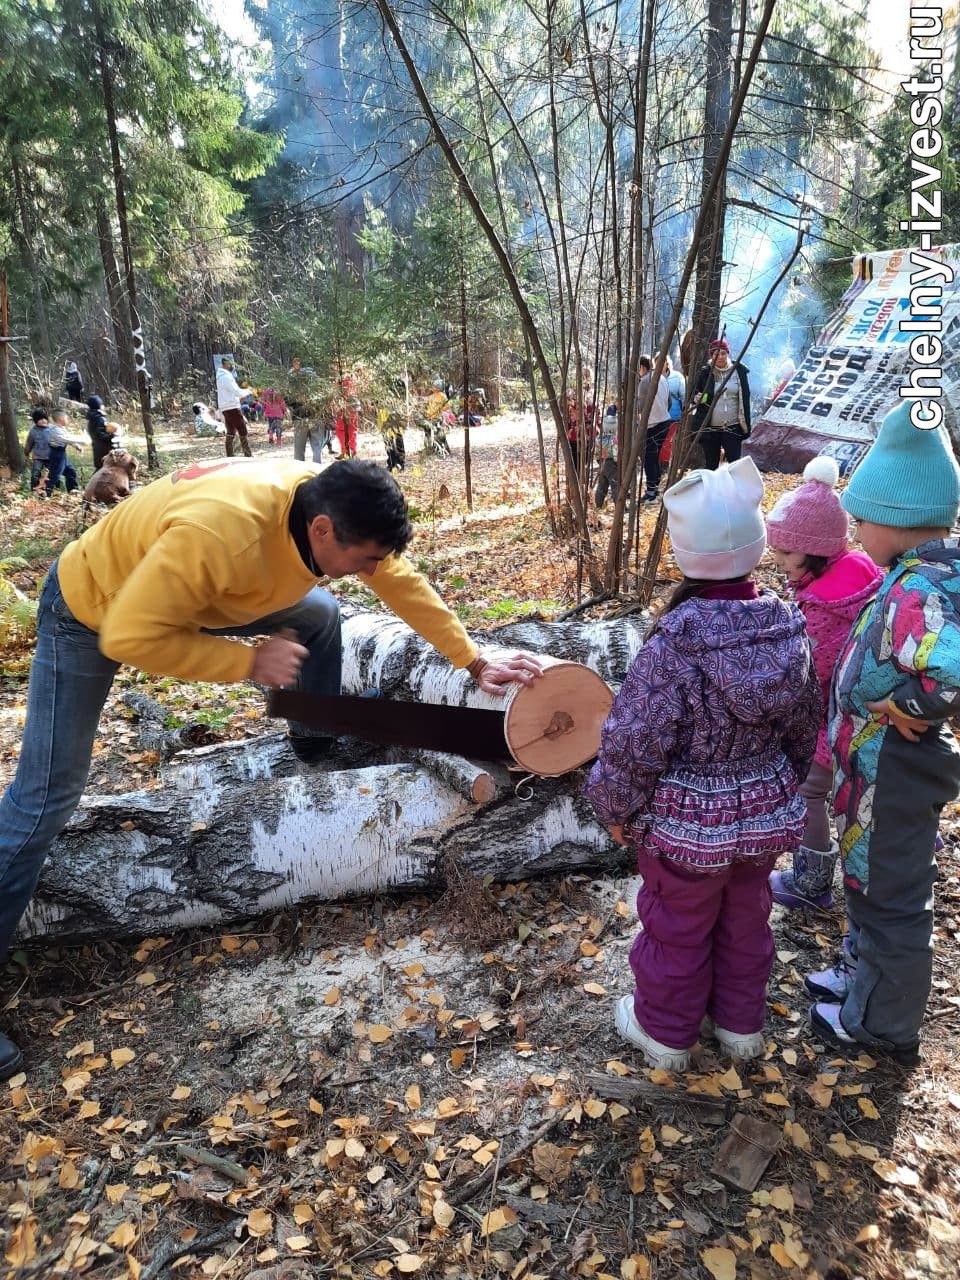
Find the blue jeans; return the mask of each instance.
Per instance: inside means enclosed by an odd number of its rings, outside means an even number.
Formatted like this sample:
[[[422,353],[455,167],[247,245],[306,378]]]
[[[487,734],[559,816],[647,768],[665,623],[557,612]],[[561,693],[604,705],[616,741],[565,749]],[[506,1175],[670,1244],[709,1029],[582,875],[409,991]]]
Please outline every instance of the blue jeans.
[[[97,634],[76,620],[62,597],[54,563],[40,596],[35,654],[32,663],[22,747],[15,777],[0,801],[0,957],[5,955],[20,919],[31,898],[50,847],[71,818],[85,787],[100,714],[119,665],[100,652]],[[297,604],[244,627],[219,631],[214,634],[263,635],[290,627],[310,651],[302,669],[299,684],[306,691],[328,694],[340,693],[341,651],[339,606],[332,595],[315,587]]]
[[[60,488],[61,477],[65,480],[67,493],[78,489],[78,481],[76,471],[71,462],[68,460],[66,446],[51,446],[47,484],[47,492],[48,496],[56,489]]]

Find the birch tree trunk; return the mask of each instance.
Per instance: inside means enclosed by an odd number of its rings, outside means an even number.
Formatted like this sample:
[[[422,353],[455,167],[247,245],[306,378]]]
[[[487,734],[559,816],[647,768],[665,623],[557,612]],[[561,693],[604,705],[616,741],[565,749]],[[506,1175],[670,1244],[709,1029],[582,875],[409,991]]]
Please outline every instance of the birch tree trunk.
[[[456,780],[421,764],[399,763],[337,768],[347,761],[330,758],[321,773],[295,762],[283,735],[277,734],[239,744],[201,749],[163,769],[161,789],[87,798],[55,844],[20,932],[26,937],[108,937],[149,934],[206,925],[221,925],[309,900],[330,900],[442,886],[448,858],[466,872],[499,880],[523,879],[535,873],[617,864],[623,856],[578,793],[583,776],[538,782],[530,799],[518,799],[507,785],[482,809],[465,796]]]

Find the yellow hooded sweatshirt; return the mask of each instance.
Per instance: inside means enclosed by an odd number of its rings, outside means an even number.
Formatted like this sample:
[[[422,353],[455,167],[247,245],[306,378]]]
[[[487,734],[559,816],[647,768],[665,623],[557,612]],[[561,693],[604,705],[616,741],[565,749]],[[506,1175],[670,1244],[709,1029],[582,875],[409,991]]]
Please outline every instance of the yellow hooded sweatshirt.
[[[302,560],[287,524],[297,486],[318,473],[314,465],[288,460],[240,460],[198,462],[140,489],[64,550],[57,565],[60,587],[67,605],[79,621],[99,634],[100,649],[107,657],[156,675],[221,682],[243,681],[250,676],[255,650],[237,641],[207,634],[202,630],[246,625],[297,603],[319,581]],[[383,602],[458,667],[468,666],[479,653],[457,618],[404,556],[390,555],[372,575],[357,575]]]

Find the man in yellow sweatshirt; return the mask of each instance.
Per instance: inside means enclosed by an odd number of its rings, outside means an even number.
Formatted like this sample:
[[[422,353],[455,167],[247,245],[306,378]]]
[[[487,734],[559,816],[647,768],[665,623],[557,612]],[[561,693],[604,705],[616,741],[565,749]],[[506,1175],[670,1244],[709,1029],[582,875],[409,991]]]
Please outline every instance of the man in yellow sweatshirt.
[[[497,695],[512,681],[531,683],[541,671],[535,659],[525,655],[497,663],[484,660],[458,620],[402,553],[412,535],[405,500],[392,475],[371,462],[345,461],[322,471],[302,461],[221,460],[194,464],[137,491],[65,549],[49,573],[40,598],[36,651],[31,670],[26,721],[16,777],[0,802],[0,957],[5,954],[51,845],[72,814],[84,789],[100,713],[121,662],[155,675],[220,682],[251,681],[274,688],[293,684],[313,693],[339,694],[341,671],[340,620],[336,599],[317,585],[318,580],[354,574],[458,668],[467,668],[483,690]],[[301,759],[316,763],[332,743],[302,726],[290,725],[291,744]],[[0,1080],[19,1071],[23,1055],[13,1042],[0,1033]],[[270,636],[253,648],[227,637]]]

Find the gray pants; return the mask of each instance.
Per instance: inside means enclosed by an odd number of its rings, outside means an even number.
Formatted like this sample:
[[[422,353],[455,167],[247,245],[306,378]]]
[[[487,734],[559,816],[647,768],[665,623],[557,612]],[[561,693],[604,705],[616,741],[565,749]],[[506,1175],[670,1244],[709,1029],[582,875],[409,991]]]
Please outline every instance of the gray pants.
[[[320,463],[322,459],[323,434],[317,424],[307,419],[296,419],[294,423],[294,460],[305,461],[306,449],[309,440],[311,450],[311,460],[315,463]]]
[[[595,495],[595,501],[598,509],[603,507],[609,490],[615,503],[618,489],[617,482],[617,460],[609,457],[602,461],[598,478]]]
[[[879,760],[874,795],[866,892],[846,887],[851,950],[857,961],[856,977],[843,1005],[840,1018],[847,1032],[866,1045],[884,1049],[911,1049],[916,1046],[930,990],[932,974],[933,890],[936,877],[935,845],[942,806],[955,800],[960,790],[960,753],[947,727],[931,728],[917,744],[909,743],[891,726],[886,733]]]

